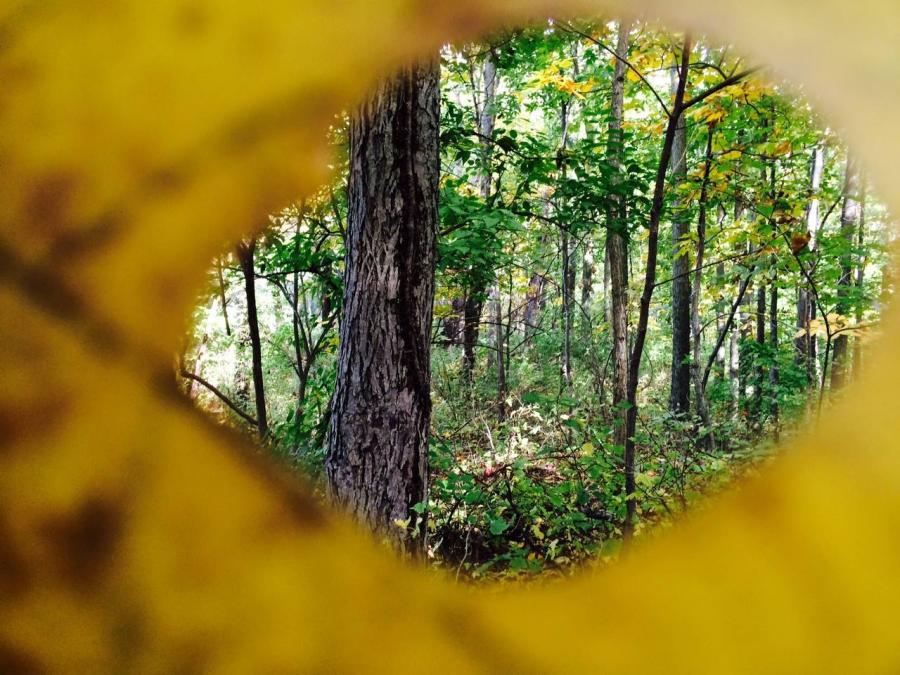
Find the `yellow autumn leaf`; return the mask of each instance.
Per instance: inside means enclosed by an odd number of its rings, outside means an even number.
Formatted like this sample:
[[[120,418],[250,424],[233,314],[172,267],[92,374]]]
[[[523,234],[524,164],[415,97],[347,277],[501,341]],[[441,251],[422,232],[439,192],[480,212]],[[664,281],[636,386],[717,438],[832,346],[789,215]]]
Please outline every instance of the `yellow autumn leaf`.
[[[773,150],[773,154],[776,156],[781,156],[789,154],[792,152],[792,145],[790,140],[785,140],[778,143]]]
[[[553,587],[477,592],[402,566],[260,457],[248,440],[221,429],[184,403],[170,379],[171,361],[208,261],[222,248],[265,222],[266,216],[323,182],[329,158],[325,131],[337,112],[352,105],[375,79],[411,57],[434,53],[446,42],[471,38],[529,17],[602,8],[585,2],[407,0],[249,3],[177,0],[6,2],[0,9],[0,159],[0,374],[0,671],[16,673],[327,672],[361,673],[796,672],[891,673],[900,667],[897,561],[900,557],[900,422],[896,414],[900,319],[895,309],[884,321],[888,339],[872,349],[870,367],[851,393],[759,479],[724,497],[674,531],[637,549],[622,564]],[[733,35],[737,44],[809,88],[825,111],[847,127],[882,190],[900,185],[894,113],[900,103],[900,48],[893,33],[900,7],[887,1],[792,3],[775,0],[639,0],[626,7],[716,35]],[[900,208],[900,193],[886,192],[891,208]],[[855,45],[850,51],[822,48],[836,42]]]

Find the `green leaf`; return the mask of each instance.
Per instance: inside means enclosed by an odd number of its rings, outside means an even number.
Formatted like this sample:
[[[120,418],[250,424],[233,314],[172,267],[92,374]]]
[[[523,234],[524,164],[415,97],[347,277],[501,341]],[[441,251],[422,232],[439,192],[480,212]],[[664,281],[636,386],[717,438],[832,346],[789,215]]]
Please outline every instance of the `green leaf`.
[[[500,535],[508,529],[509,525],[502,517],[496,517],[498,518],[491,519],[489,527],[490,531],[493,535]]]

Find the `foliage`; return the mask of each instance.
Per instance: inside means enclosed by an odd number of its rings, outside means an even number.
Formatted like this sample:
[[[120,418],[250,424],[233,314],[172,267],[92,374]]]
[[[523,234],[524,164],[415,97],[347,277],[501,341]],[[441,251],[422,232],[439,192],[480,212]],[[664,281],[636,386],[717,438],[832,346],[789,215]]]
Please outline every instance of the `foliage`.
[[[442,52],[442,163],[435,326],[430,498],[409,517],[427,519],[430,557],[455,574],[477,579],[544,571],[563,574],[617,551],[625,512],[622,447],[614,445],[609,356],[611,337],[605,316],[608,286],[600,269],[609,228],[622,228],[632,245],[631,305],[636,306],[664,113],[677,46],[671,34],[642,25],[629,55],[624,132],[615,138],[608,135],[615,25],[594,21],[524,29]],[[637,435],[637,499],[642,531],[663,526],[771,456],[771,435],[781,436],[817,410],[824,346],[841,333],[861,339],[877,315],[877,301],[884,289],[884,209],[870,197],[864,238],[849,242],[837,223],[843,192],[845,151],[795,94],[753,75],[714,92],[685,116],[688,172],[683,182],[667,181],[664,205],[669,218],[695,224],[704,208],[707,221],[699,310],[703,323],[701,372],[743,282],[748,279],[745,301],[734,313],[732,347],[724,344],[705,391],[711,418],[671,415],[666,404],[671,312],[667,294],[675,258],[684,255],[694,267],[700,242],[693,225],[679,242],[660,246],[660,274],[650,320],[650,343],[640,372],[641,402]],[[296,313],[282,307],[266,330],[268,397],[278,415],[269,446],[312,477],[320,475],[333,381],[345,211],[341,162],[333,186],[276,216],[260,244],[258,279],[265,281],[275,303],[302,296]],[[687,97],[700,95],[745,66],[730,50],[699,42],[695,47]],[[560,378],[559,359],[563,330],[561,236],[569,237],[575,302],[574,379],[570,390]],[[487,301],[493,292],[501,317],[483,315],[472,381],[462,371],[460,343],[464,300]],[[759,287],[780,292],[777,346],[755,339],[754,302]],[[825,315],[797,328],[793,305],[797,287],[807,288]],[[236,372],[248,369],[240,334],[224,339],[220,327],[211,331],[207,348],[220,353],[237,345]],[[490,110],[484,109],[482,69],[486,58],[494,61],[501,82]],[[299,392],[283,384],[299,377],[299,343],[321,341]],[[822,343],[812,373],[797,355],[794,341],[808,333]],[[842,261],[849,257],[863,265],[861,283],[841,289]],[[816,149],[826,152],[825,173],[817,191],[810,188],[810,160]],[[495,363],[500,343],[505,364],[505,399],[498,399]],[[811,200],[818,200],[820,221],[813,242],[806,228]],[[620,222],[610,215],[617,198],[626,200],[627,218]],[[491,138],[481,137],[479,119],[488,113],[494,121]],[[344,118],[332,131],[336,146],[346,147]],[[206,321],[218,312],[213,295],[202,314]],[[610,162],[609,149],[621,151],[622,169]],[[226,281],[238,286],[237,271],[226,269]],[[213,397],[200,393],[204,407],[215,406]],[[708,172],[704,154],[707,141],[712,153]],[[242,403],[250,408],[245,378]]]

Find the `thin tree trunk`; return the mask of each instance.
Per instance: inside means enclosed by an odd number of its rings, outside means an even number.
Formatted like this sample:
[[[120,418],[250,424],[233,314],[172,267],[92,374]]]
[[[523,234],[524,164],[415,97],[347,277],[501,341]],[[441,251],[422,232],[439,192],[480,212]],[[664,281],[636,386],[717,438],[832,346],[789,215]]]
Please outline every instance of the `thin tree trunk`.
[[[305,358],[308,354],[307,349],[303,349],[299,310],[299,289],[300,275],[295,270],[292,276],[293,285],[291,298],[292,316],[292,331],[298,379],[296,408],[295,409],[295,420],[299,420],[302,414],[303,403],[305,399],[306,381],[306,369],[304,365]],[[299,216],[295,227],[295,255],[299,255],[300,217]]]
[[[779,421],[778,387],[779,381],[778,358],[778,280],[777,257],[773,254],[771,258],[773,275],[770,286],[769,329],[769,343],[771,363],[769,370],[770,404],[770,413],[774,430],[775,441],[778,442],[780,433]],[[776,161],[773,157],[770,163],[769,170],[769,178],[770,198],[772,202],[773,211],[769,221],[772,236],[777,227],[774,210],[777,204]]]
[[[756,291],[756,333],[757,353],[755,361],[754,390],[754,420],[761,425],[763,418],[763,393],[765,378],[765,370],[762,356],[766,342],[766,317],[767,295],[766,286],[762,283],[758,283]]]
[[[629,366],[627,400],[627,420],[625,454],[624,460],[626,492],[626,520],[622,533],[627,541],[633,534],[636,511],[635,492],[635,445],[634,438],[637,422],[637,390],[641,364],[648,326],[650,305],[655,286],[658,249],[659,225],[663,210],[665,181],[672,153],[672,147],[679,119],[683,112],[684,96],[690,62],[691,44],[690,36],[686,36],[683,44],[679,72],[678,86],[675,94],[672,112],[669,116],[658,165],[648,227],[648,252],[643,291],[640,300],[638,321]]]
[[[749,346],[753,338],[753,318],[752,314],[753,298],[753,292],[746,293],[741,305],[740,316],[740,328],[738,357],[739,361],[739,380],[738,384],[739,394],[739,413],[748,418],[752,416],[752,405],[749,393],[751,384],[752,366]]]
[[[543,292],[544,278],[541,274],[533,273],[529,281],[529,285],[527,293],[524,321],[525,339],[530,340],[537,328],[538,324],[538,316],[542,302]]]
[[[216,268],[219,286],[218,287],[220,300],[225,326],[227,336],[231,336],[231,330],[227,308],[226,287],[224,279],[221,259],[216,259]]]
[[[867,262],[866,258],[862,253],[865,249],[866,219],[866,184],[862,180],[860,198],[860,212],[857,242],[857,256],[855,280],[856,294],[855,319],[857,326],[863,322],[863,307],[862,303],[864,278],[865,269]],[[861,371],[863,353],[861,337],[854,337],[852,362],[853,366],[852,374],[854,379],[858,378]]]
[[[618,195],[608,216],[605,269],[608,274],[610,291],[609,320],[612,328],[613,348],[613,376],[614,444],[625,452],[627,445],[628,366],[628,312],[627,281],[628,253],[627,206],[624,196]],[[609,150],[610,162],[615,171],[614,180],[618,182],[621,174],[624,154],[622,129],[624,116],[624,88],[626,73],[626,64],[618,58],[615,65],[611,105],[612,109],[609,130]],[[619,24],[616,52],[626,59],[629,49],[631,23],[624,21]],[[633,492],[633,453],[630,470],[626,460],[626,479],[630,472]],[[633,505],[628,516],[627,528],[633,519]],[[630,493],[626,484],[626,495]]]
[[[845,250],[840,257],[840,274],[837,291],[837,313],[847,318],[853,308],[849,290],[853,283],[853,256],[852,252],[859,225],[861,207],[860,200],[860,179],[855,157],[848,155],[846,167],[841,220],[841,235],[845,242]],[[848,346],[849,338],[845,332],[836,336],[832,344],[831,388],[835,390],[839,389],[846,383],[848,366]]]
[[[724,381],[727,376],[727,357],[724,345],[716,353],[716,373],[717,377],[720,381]],[[724,331],[724,322],[722,316],[727,305],[727,302],[724,295],[716,302],[716,321],[717,335]],[[726,283],[725,274],[725,263],[721,262],[716,265],[716,286],[720,291],[724,288]],[[724,208],[720,203],[719,207],[718,227],[720,232],[727,214]]]
[[[593,253],[591,242],[586,240],[584,244],[582,262],[581,295],[580,301],[581,305],[582,331],[586,337],[590,335],[592,313],[590,313],[593,290],[594,262]]]
[[[256,299],[254,258],[256,245],[255,238],[245,242],[241,242],[237,247],[236,252],[245,282],[245,288],[248,326],[251,343],[252,363],[252,370],[257,424],[260,436],[265,437],[268,433],[268,426],[260,339]]]
[[[476,357],[476,348],[478,340],[483,303],[483,289],[469,289],[464,305],[463,320],[463,370],[466,379],[469,383],[473,380]]]
[[[391,80],[384,81],[352,119],[350,135],[350,178],[343,311],[326,465],[331,498],[360,521],[405,552],[421,552],[425,539],[424,517],[417,528],[411,508],[427,499],[427,452],[431,408],[430,391],[430,353],[439,176],[439,67],[435,61],[409,67]]]
[[[483,161],[482,171],[479,177],[479,188],[480,196],[486,203],[490,201],[492,193],[492,179],[491,162],[493,147],[492,142],[496,119],[495,104],[498,81],[498,76],[493,54],[489,51],[483,65],[483,98],[479,121],[479,136]],[[499,278],[496,278],[489,292],[492,300],[493,316],[493,331],[495,346],[495,362],[497,378],[497,409],[499,421],[505,419],[506,375],[503,341],[503,325],[501,295]]]
[[[690,403],[691,366],[689,361],[691,354],[691,294],[690,261],[687,253],[679,253],[684,239],[689,233],[689,226],[682,202],[678,199],[673,205],[672,242],[673,250],[671,296],[672,345],[671,364],[671,382],[669,408],[675,414],[689,413]],[[678,117],[672,149],[671,166],[671,178],[673,185],[677,186],[687,180],[687,141],[684,115]],[[678,71],[677,66],[672,71],[672,91],[678,87]]]
[[[736,327],[731,330],[729,342],[728,371],[729,381],[731,396],[731,409],[733,417],[736,419],[740,409],[741,385],[742,383],[740,375],[740,348],[739,344],[740,332]]]
[[[801,285],[798,290],[797,309],[797,330],[805,333],[794,340],[797,357],[797,362],[805,367],[808,381],[811,385],[817,382],[816,366],[813,361],[814,353],[812,342],[818,338],[810,333],[810,322],[815,314],[814,301],[810,296],[812,290],[806,285]],[[810,165],[810,192],[811,196],[806,211],[806,219],[808,246],[810,251],[815,251],[819,222],[819,204],[818,193],[820,189],[824,167],[824,153],[821,146],[817,145],[813,150]]]
[[[491,160],[493,151],[492,141],[496,120],[495,100],[498,82],[498,76],[493,51],[488,51],[482,67],[482,100],[480,110],[476,110],[482,167],[481,172],[477,179],[479,195],[486,202],[490,199],[492,188]],[[475,352],[477,345],[485,299],[494,292],[493,286],[490,290],[485,286],[477,286],[469,290],[465,305],[463,338],[464,342],[464,372],[468,381],[472,381],[476,356]],[[473,81],[473,96],[478,99]],[[501,378],[498,372],[498,383]]]
[[[562,263],[562,304],[563,334],[561,368],[563,385],[566,390],[570,392],[572,387],[572,369],[571,346],[572,318],[572,304],[571,261],[570,239],[566,228],[560,227],[560,247]]]
[[[572,382],[571,337],[572,325],[572,297],[574,289],[574,278],[571,261],[570,236],[565,224],[560,222],[559,226],[561,266],[561,282],[563,337],[561,353],[561,374],[563,387],[567,392],[571,392]],[[561,138],[556,159],[557,174],[561,180],[566,170],[565,155],[569,134],[569,104],[567,100],[562,105],[560,111],[560,118]]]
[[[700,196],[697,235],[698,239],[697,250],[691,298],[691,320],[693,351],[691,365],[691,374],[694,386],[697,412],[707,430],[701,441],[706,448],[712,448],[714,444],[713,432],[705,390],[705,383],[701,374],[701,345],[700,298],[702,287],[702,274],[705,252],[707,216],[707,200],[712,160],[714,125],[708,127],[704,169]],[[720,344],[717,344],[711,358],[716,360]]]
[[[498,284],[491,289],[492,298],[493,330],[495,353],[495,360],[497,375],[497,410],[498,418],[501,422],[505,419],[507,390],[504,341],[504,325],[500,290]]]
[[[771,283],[770,292],[769,325],[769,343],[772,360],[772,364],[769,371],[769,378],[771,402],[770,412],[774,429],[775,442],[779,442],[780,431],[779,427],[780,413],[778,398],[779,373],[778,364],[778,349],[779,345],[778,330],[778,298],[777,275]]]

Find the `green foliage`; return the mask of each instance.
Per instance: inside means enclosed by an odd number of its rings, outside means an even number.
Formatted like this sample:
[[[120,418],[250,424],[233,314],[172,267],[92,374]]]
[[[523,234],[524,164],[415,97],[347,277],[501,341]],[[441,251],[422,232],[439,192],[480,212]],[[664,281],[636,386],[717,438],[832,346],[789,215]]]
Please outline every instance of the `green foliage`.
[[[459,46],[442,52],[442,166],[432,379],[433,402],[429,500],[414,507],[410,518],[427,520],[429,554],[436,564],[466,579],[520,577],[539,572],[565,575],[589,562],[616,557],[626,511],[624,448],[613,440],[620,412],[613,406],[608,284],[602,270],[608,232],[624,232],[629,247],[629,314],[633,324],[648,254],[647,229],[666,119],[659,99],[671,106],[670,73],[681,39],[647,24],[635,29],[628,62],[645,77],[626,72],[624,129],[609,134],[614,60],[605,48],[615,41],[616,26],[600,21],[540,26],[499,35],[488,43]],[[869,196],[862,234],[850,237],[839,228],[847,153],[794,93],[753,76],[718,90],[688,111],[685,119],[687,175],[665,185],[657,274],[644,359],[639,370],[635,472],[638,536],[650,536],[739,476],[752,472],[773,453],[775,436],[786,437],[820,408],[826,353],[841,330],[861,346],[891,285],[882,272],[888,245],[885,209]],[[265,374],[272,417],[271,449],[304,472],[320,478],[334,381],[346,211],[346,160],[338,157],[334,186],[278,215],[258,248],[258,285],[262,299]],[[712,367],[704,396],[710,411],[704,422],[693,391],[694,412],[675,416],[667,409],[672,340],[669,286],[675,257],[686,257],[693,271],[701,243],[705,246],[698,304],[702,333],[698,373]],[[246,410],[252,409],[238,272],[226,257],[224,273],[235,332],[225,336],[215,293],[199,310],[191,351],[198,369]],[[729,50],[699,40],[694,47],[686,97],[700,96],[746,66]],[[501,308],[483,312],[471,375],[462,367],[461,330],[465,300],[485,303],[490,296]],[[773,288],[779,292],[776,341],[755,339],[756,291],[765,288],[767,314]],[[560,291],[566,283],[572,291],[571,386],[561,376],[561,348],[567,318]],[[486,57],[494,60],[501,83],[491,109],[484,111],[482,72]],[[743,284],[749,286],[731,324],[719,357],[712,360],[714,346]],[[798,327],[795,307],[800,288],[813,299],[816,318]],[[818,355],[808,363],[798,355],[794,340],[807,331],[818,341]],[[199,403],[235,425],[244,423],[207,393],[195,392]],[[825,152],[825,171],[817,191],[810,187],[810,161],[816,148]],[[340,119],[334,132],[336,146],[346,150],[346,119]],[[479,120],[485,111],[493,116],[493,135],[481,136]],[[686,235],[673,242],[669,230],[674,221],[690,224]],[[505,391],[498,393],[497,345],[505,366]],[[807,219],[814,202],[818,208],[817,232],[809,233]],[[704,242],[696,230],[702,207],[707,220]],[[847,260],[862,273],[847,285]],[[570,261],[569,279],[563,279],[563,241]],[[706,167],[706,140],[711,139],[712,160]],[[611,207],[625,201],[624,220]]]

